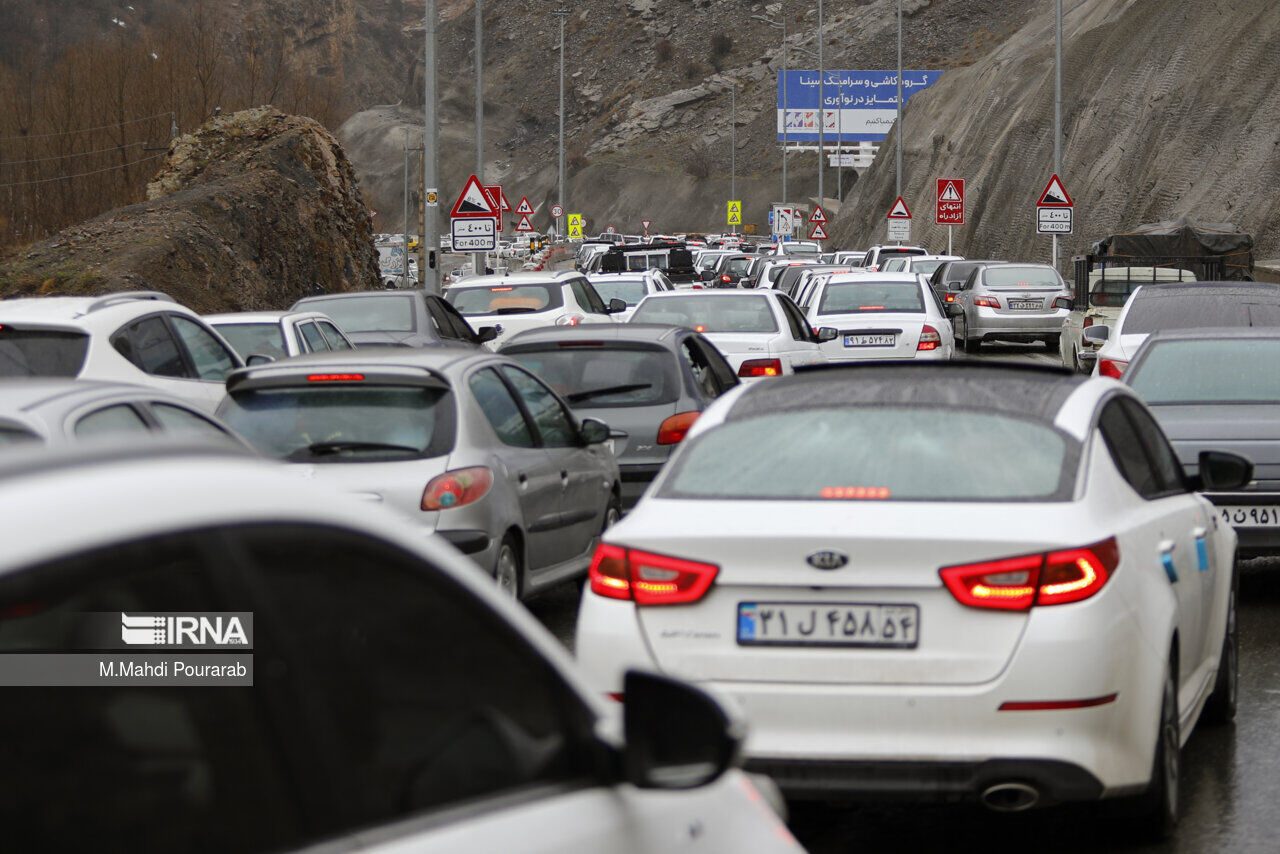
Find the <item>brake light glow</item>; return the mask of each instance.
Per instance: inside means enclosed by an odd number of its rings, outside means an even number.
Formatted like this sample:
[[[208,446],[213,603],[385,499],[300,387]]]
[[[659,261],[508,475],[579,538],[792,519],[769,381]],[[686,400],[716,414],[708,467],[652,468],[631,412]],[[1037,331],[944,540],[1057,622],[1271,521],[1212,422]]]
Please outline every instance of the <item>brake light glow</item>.
[[[861,311],[872,310],[883,310],[885,306],[881,305],[862,305],[857,308]]]
[[[560,326],[575,326],[580,324],[585,318],[580,315],[563,315],[555,320],[555,325]]]
[[[431,479],[423,492],[420,507],[423,511],[434,511],[450,509],[467,505],[484,497],[492,486],[493,478],[491,471],[485,466],[476,466],[446,472]]]
[[[657,445],[671,445],[680,443],[685,437],[700,415],[700,411],[687,411],[666,418],[660,425],[657,436]]]
[[[702,333],[706,332],[706,327],[703,325],[697,325],[693,328],[695,332]]]
[[[364,381],[366,377],[362,374],[352,373],[338,373],[336,374],[315,374],[307,376],[307,382],[357,382]]]
[[[589,570],[590,588],[593,593],[609,598],[633,600],[639,605],[663,605],[691,603],[701,599],[714,581],[719,569],[716,565],[624,548],[602,542],[597,548]]]
[[[501,287],[491,287],[489,290],[492,292],[508,292],[514,290],[514,287],[510,286],[505,286]]]
[[[859,487],[824,487],[820,493],[822,499],[888,499],[891,491],[885,487]]]
[[[1101,376],[1119,379],[1122,375],[1124,370],[1127,366],[1129,362],[1109,359],[1099,359],[1099,373]]]
[[[960,603],[973,607],[1012,610],[1027,610],[1034,605],[1045,606],[1065,604],[1089,598],[1103,588],[1118,566],[1119,552],[1116,540],[1112,538],[1086,547],[943,568],[939,571],[943,582]]]
[[[926,324],[922,329],[917,348],[917,351],[930,351],[938,349],[941,343],[941,338],[939,332],[933,327]]]
[[[739,368],[738,376],[744,378],[772,377],[782,375],[782,364],[780,359],[773,359],[753,359],[744,361]]]
[[[992,297],[977,297],[974,301],[975,306],[993,308],[997,309],[1001,307],[998,298]]]
[[[731,277],[726,274],[721,274],[720,280],[725,283],[731,283],[732,281]]]
[[[944,302],[949,303],[954,303],[956,299],[956,293],[947,292],[944,297]]]

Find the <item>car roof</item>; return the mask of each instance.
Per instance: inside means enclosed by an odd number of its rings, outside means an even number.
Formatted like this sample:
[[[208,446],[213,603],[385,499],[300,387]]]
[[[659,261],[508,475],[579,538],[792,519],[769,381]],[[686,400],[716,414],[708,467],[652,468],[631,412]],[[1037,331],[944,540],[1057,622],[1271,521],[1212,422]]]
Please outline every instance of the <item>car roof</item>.
[[[1149,335],[1143,346],[1148,346],[1153,343],[1170,340],[1271,339],[1280,339],[1280,328],[1247,326],[1249,327],[1211,327],[1159,330]]]
[[[361,367],[406,367],[441,372],[455,368],[465,363],[492,359],[494,354],[487,350],[457,347],[415,348],[367,346],[352,350],[330,351],[305,354],[270,363],[239,369],[231,377],[285,376],[294,373],[305,373],[323,368],[336,369],[340,368],[353,369]],[[232,384],[229,377],[228,388]]]
[[[1160,284],[1155,288],[1141,287],[1135,291],[1135,297],[1140,293],[1143,300],[1184,298],[1190,294],[1202,296],[1255,297],[1270,298],[1280,302],[1280,284],[1263,282],[1223,281],[1192,282]]]
[[[513,336],[498,349],[503,352],[516,345],[555,343],[567,341],[646,342],[665,342],[674,337],[682,328],[665,324],[629,323],[619,324],[590,324],[574,326],[546,327],[524,331]]]
[[[843,273],[832,273],[826,282],[830,284],[856,282],[872,283],[877,282],[899,282],[920,283],[919,274],[908,272],[896,272],[851,271]]]
[[[289,311],[295,312],[301,310],[299,307],[321,301],[339,299],[354,299],[369,298],[375,296],[383,297],[388,296],[425,296],[424,292],[420,289],[372,289],[362,291],[340,292],[329,294],[318,294],[300,298]]]
[[[144,314],[160,309],[196,316],[191,310],[175,302],[171,297],[159,292],[140,291],[136,292],[119,292],[97,296],[43,296],[0,299],[0,318],[24,322],[47,322],[51,324],[90,326],[100,319],[118,322],[121,316],[132,316]]]
[[[226,323],[245,323],[280,322],[289,317],[315,316],[320,312],[285,311],[256,311],[252,312],[239,312],[204,315],[204,320],[209,324]]]
[[[747,297],[768,298],[783,295],[779,291],[772,289],[716,289],[706,289],[667,291],[652,293],[645,296],[644,301],[664,299],[683,298],[711,298],[720,299],[732,297]]]
[[[556,272],[522,272],[469,277],[455,284],[451,285],[450,290],[511,285],[539,285],[562,284],[573,278],[579,278],[583,275],[576,271],[569,270]]]

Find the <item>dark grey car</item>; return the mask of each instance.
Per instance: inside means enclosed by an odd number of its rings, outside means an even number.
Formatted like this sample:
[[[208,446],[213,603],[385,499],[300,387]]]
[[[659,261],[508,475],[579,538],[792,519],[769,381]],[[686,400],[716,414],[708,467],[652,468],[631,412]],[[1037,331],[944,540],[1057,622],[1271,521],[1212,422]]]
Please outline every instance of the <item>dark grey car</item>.
[[[697,417],[712,401],[739,382],[728,362],[706,338],[690,329],[662,325],[629,323],[612,327],[552,327],[524,332],[512,338],[498,351],[531,370],[560,393],[579,417],[595,417],[628,434],[628,438],[615,440],[621,477],[623,509],[632,508]]]
[[[1154,333],[1140,347],[1121,379],[1143,398],[1172,443],[1189,476],[1198,473],[1201,452],[1210,449],[1236,452],[1253,462],[1255,479],[1240,492],[1206,492],[1219,511],[1220,521],[1235,526],[1241,557],[1280,554],[1280,368],[1280,330],[1272,328],[1179,329]]]
[[[973,270],[981,266],[1006,263],[998,260],[980,260],[967,259],[945,262],[933,271],[929,280],[931,286],[937,295],[939,300],[945,304],[954,301],[954,296],[958,292]],[[952,294],[949,300],[946,294]]]
[[[496,330],[491,328],[473,329],[463,316],[444,299],[421,290],[399,291],[378,290],[307,297],[295,302],[290,311],[318,311],[331,317],[357,347],[380,346],[415,347],[461,346],[478,347],[495,337]]]

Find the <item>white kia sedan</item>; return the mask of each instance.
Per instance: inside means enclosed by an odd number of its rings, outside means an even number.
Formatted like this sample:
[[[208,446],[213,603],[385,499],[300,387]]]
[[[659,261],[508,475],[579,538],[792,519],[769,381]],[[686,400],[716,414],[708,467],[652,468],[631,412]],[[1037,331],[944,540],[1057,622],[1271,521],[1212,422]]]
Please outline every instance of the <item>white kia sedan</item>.
[[[691,327],[712,342],[742,379],[759,379],[793,373],[796,367],[825,363],[826,357],[821,349],[821,342],[835,338],[835,329],[812,330],[793,301],[783,293],[771,289],[745,292],[736,289],[713,291],[677,291],[646,296],[636,307],[629,322]]]
[[[916,273],[849,273],[830,275],[817,279],[808,290],[801,306],[812,328],[833,327],[839,332],[837,337],[821,345],[829,361],[900,359],[948,360],[954,355],[954,337],[951,323],[931,287]]]
[[[1236,697],[1235,534],[1196,489],[1248,482],[1252,466],[1236,455],[1206,451],[1197,477],[1189,478],[1148,410],[1130,390],[1113,381],[1078,377],[1060,369],[950,363],[831,367],[731,391],[708,409],[632,513],[607,532],[592,564],[578,620],[576,650],[596,691],[619,692],[627,668],[648,667],[702,683],[736,699],[749,719],[748,766],[771,775],[790,796],[832,798],[887,795],[976,801],[1005,812],[1062,801],[1132,797],[1126,820],[1158,838],[1176,822],[1180,748],[1199,719],[1231,720]],[[993,453],[956,453],[981,446]]]

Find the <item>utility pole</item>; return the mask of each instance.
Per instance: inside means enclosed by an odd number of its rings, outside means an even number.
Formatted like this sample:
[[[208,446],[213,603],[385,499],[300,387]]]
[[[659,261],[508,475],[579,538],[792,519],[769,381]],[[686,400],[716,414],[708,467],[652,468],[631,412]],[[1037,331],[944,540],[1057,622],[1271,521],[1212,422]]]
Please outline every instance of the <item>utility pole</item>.
[[[405,126],[404,131],[403,201],[402,238],[402,268],[401,275],[406,278],[409,276],[408,223],[409,202],[408,204],[409,168],[409,128]]]
[[[736,189],[736,78],[731,85],[731,185],[730,200],[737,200]],[[731,226],[731,234],[736,234],[736,226]]]
[[[437,0],[425,0],[424,90],[423,197],[423,229],[420,245],[423,249],[423,263],[420,268],[421,284],[427,293],[440,294],[440,259],[438,207],[430,201],[432,193],[438,194],[437,175],[438,171],[437,140],[438,136],[436,54]]]
[[[565,132],[565,24],[570,11],[565,7],[552,12],[559,18],[560,27],[559,54],[559,107],[558,192],[557,202],[567,216],[566,187]],[[556,237],[562,241],[566,238],[566,230],[563,226],[564,216],[556,218]]]
[[[474,58],[475,72],[474,76],[475,96],[475,135],[476,157],[475,174],[483,186],[485,182],[484,167],[483,94],[483,0],[475,0],[474,31]],[[473,274],[478,275],[485,275],[486,265],[486,252],[473,253]],[[496,225],[501,225],[500,211]]]
[[[1062,167],[1061,162],[1062,133],[1061,124],[1062,90],[1062,69],[1063,21],[1062,0],[1056,0],[1055,67],[1054,143],[1054,173],[1060,176]],[[1052,239],[1052,264],[1055,270],[1058,268],[1058,234],[1053,234]]]
[[[825,73],[823,59],[824,28],[823,23],[823,0],[819,0],[818,7],[818,39],[819,93],[818,128],[819,126],[818,155],[818,205],[823,206],[825,197],[823,181],[824,173],[824,166],[823,159],[825,155],[824,148],[825,110],[824,85]]]
[[[783,71],[783,139],[782,162],[782,202],[786,203],[788,199],[787,172],[787,149],[788,145],[787,130],[788,87],[787,82],[788,58],[788,46],[786,28],[786,16],[787,10],[785,0],[783,0],[780,15],[782,23]]]
[[[902,122],[903,88],[903,75],[902,0],[897,0],[897,16],[898,20],[897,43],[897,116],[895,125],[896,135],[896,195],[901,198],[902,192],[903,129]]]

